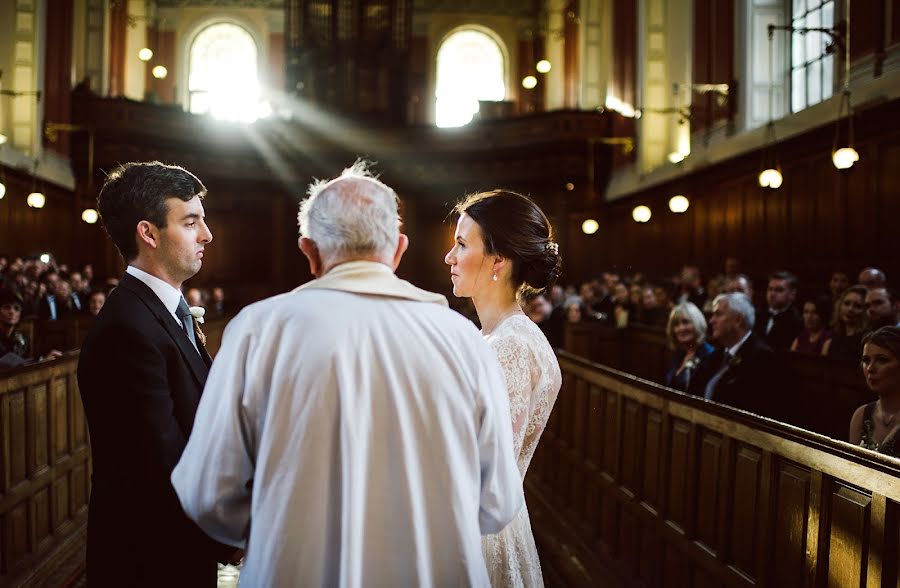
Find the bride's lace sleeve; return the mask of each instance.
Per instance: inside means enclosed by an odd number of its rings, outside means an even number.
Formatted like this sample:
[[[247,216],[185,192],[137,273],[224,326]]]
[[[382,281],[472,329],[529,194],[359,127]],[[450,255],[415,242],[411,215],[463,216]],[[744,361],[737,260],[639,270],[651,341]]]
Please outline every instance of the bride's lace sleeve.
[[[499,361],[507,388],[512,422],[515,456],[519,456],[529,423],[532,400],[534,375],[534,364],[532,351],[527,344],[518,337],[508,335],[499,338],[491,342]]]

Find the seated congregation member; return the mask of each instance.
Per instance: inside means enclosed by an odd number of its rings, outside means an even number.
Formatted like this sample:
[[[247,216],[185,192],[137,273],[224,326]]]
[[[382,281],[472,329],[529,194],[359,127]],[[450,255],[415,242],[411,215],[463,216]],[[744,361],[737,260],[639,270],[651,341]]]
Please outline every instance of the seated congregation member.
[[[765,342],[752,331],[755,320],[755,310],[747,297],[741,293],[721,294],[714,300],[713,313],[710,322],[713,342],[721,348],[714,353],[696,376],[690,391],[707,399],[766,416],[772,416],[774,393],[778,372],[774,354]]]
[[[803,303],[802,308],[803,328],[800,333],[791,344],[790,351],[817,356],[822,355],[822,349],[827,341],[831,340],[832,334],[828,327],[828,319],[831,313],[831,303],[829,297],[822,296],[806,299]]]
[[[59,358],[62,354],[57,350],[52,350],[44,356],[32,358],[30,354],[30,342],[28,336],[19,330],[19,326],[22,315],[22,300],[16,294],[4,289],[0,289],[0,369],[16,367],[32,361]]]
[[[832,338],[823,345],[822,355],[833,359],[859,361],[862,351],[862,338],[866,330],[864,305],[867,289],[861,285],[856,285],[850,287],[842,293],[834,307],[831,320]]]
[[[105,303],[107,296],[102,290],[96,290],[91,292],[88,298],[87,309],[89,315],[93,316],[97,316]]]
[[[22,301],[18,296],[5,289],[0,289],[0,368],[11,367],[24,363],[28,355],[29,343],[28,337],[17,328],[21,319],[22,307]]]
[[[873,330],[886,326],[900,326],[900,294],[891,288],[877,287],[868,290],[865,300],[866,312],[869,328]]]
[[[767,314],[761,317],[757,322],[755,331],[773,350],[778,351],[788,350],[803,327],[803,320],[794,303],[796,296],[798,284],[797,278],[792,273],[785,271],[778,271],[770,275],[766,295],[766,300],[768,307]]]
[[[832,304],[836,304],[842,294],[851,284],[848,272],[837,270],[832,272],[829,282],[828,289],[832,300]]]
[[[887,283],[887,279],[884,272],[877,268],[871,267],[866,267],[859,274],[857,283],[863,286],[867,289],[885,287]]]
[[[879,399],[859,407],[852,416],[850,425],[849,442],[894,457],[900,458],[900,389],[900,327],[888,326],[866,334],[863,341],[862,368],[869,388]]]
[[[523,491],[514,455],[506,387],[496,357],[471,322],[448,308],[445,297],[418,289],[394,275],[409,242],[400,232],[397,193],[370,174],[360,161],[332,181],[314,183],[300,209],[300,246],[316,279],[292,291],[245,307],[228,325],[207,382],[190,439],[171,478],[186,512],[213,538],[247,548],[240,584],[251,586],[488,586],[488,578],[481,547],[481,534],[501,531],[523,507]]]
[[[471,297],[479,315],[484,338],[499,360],[508,392],[515,458],[523,480],[548,420],[561,386],[561,371],[553,350],[544,336],[519,310],[517,299],[529,292],[546,290],[559,275],[561,260],[549,221],[541,209],[530,199],[520,194],[503,190],[495,190],[470,196],[454,209],[459,216],[454,245],[445,257],[445,263],[450,266],[454,296]],[[542,572],[527,507],[523,506],[509,525],[498,533],[485,536],[482,543],[491,586],[543,586]]]
[[[706,341],[707,327],[707,322],[701,311],[693,303],[686,302],[675,306],[670,313],[666,331],[669,347],[675,351],[673,362],[665,376],[665,385],[685,392],[689,390],[696,374],[704,371],[701,365],[708,360],[714,351],[713,346]],[[695,387],[700,384],[696,382]]]

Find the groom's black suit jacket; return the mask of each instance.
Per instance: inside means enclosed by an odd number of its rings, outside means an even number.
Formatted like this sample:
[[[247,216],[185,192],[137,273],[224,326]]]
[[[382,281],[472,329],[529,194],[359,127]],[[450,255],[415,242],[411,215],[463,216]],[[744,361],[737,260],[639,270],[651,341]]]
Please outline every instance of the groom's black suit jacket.
[[[233,549],[210,540],[184,513],[169,478],[182,453],[190,433],[211,360],[201,344],[199,355],[181,326],[149,287],[127,273],[108,299],[94,323],[81,350],[78,371],[79,387],[89,426],[93,464],[92,487],[89,510],[87,563],[90,586],[138,586],[145,582],[154,586],[216,586],[216,559],[225,560]]]

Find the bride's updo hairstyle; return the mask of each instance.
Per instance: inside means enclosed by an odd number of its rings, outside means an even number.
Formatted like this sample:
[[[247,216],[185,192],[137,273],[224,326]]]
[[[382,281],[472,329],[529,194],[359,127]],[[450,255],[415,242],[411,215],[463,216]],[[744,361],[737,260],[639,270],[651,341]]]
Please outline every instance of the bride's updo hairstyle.
[[[526,294],[545,290],[553,285],[561,272],[561,260],[557,244],[554,240],[552,228],[545,214],[530,198],[517,193],[504,190],[495,190],[471,195],[455,206],[454,211],[458,215],[464,213],[479,225],[483,237],[485,253],[500,255],[512,261],[511,277],[514,287]]]

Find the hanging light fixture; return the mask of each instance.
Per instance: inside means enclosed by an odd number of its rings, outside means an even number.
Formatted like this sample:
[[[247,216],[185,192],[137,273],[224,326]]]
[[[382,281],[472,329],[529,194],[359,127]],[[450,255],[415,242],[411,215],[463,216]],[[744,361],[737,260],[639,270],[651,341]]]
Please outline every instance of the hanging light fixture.
[[[537,79],[534,75],[529,75],[524,77],[521,83],[524,88],[529,90],[535,88],[537,84]]]
[[[679,214],[683,213],[688,210],[690,204],[688,198],[682,195],[674,195],[669,201],[669,209],[674,213]]]
[[[138,53],[138,57],[141,61],[148,62],[152,58],[154,54],[152,50],[147,47],[143,47],[145,48],[140,49]]]
[[[27,205],[32,208],[40,209],[44,207],[46,203],[46,197],[41,191],[37,189],[37,176],[38,160],[35,158],[32,173],[32,191],[28,195],[26,199]]]
[[[641,223],[645,223],[649,221],[652,215],[651,209],[644,205],[639,205],[633,209],[632,213],[632,217],[635,222]]]
[[[6,193],[6,186],[1,176],[0,178],[0,199],[3,199]]]
[[[168,72],[166,67],[161,65],[156,65],[151,71],[153,76],[158,79],[163,79],[167,77]]]
[[[551,71],[552,67],[551,62],[545,59],[541,59],[543,60],[538,61],[536,65],[536,70],[540,73],[545,74]]]
[[[838,115],[836,122],[835,137],[832,152],[833,165],[839,170],[845,170],[851,168],[859,159],[859,155],[853,146],[854,139],[853,118],[851,103],[851,95],[849,87],[849,70],[850,66],[849,49],[849,40],[850,30],[848,25],[844,45],[844,80],[843,89],[840,100]],[[840,140],[841,121],[844,114],[844,107],[846,103],[847,137],[847,145],[839,148]],[[849,0],[845,4],[845,22],[849,22]]]
[[[771,25],[768,29],[768,54],[769,76],[768,110],[769,118],[765,132],[765,142],[762,157],[762,170],[758,177],[758,182],[761,187],[776,190],[783,184],[783,178],[775,150],[776,135],[773,117],[774,83],[773,46],[774,29]]]
[[[593,235],[598,231],[599,227],[599,223],[594,219],[586,219],[581,226],[583,233],[587,235]]]

